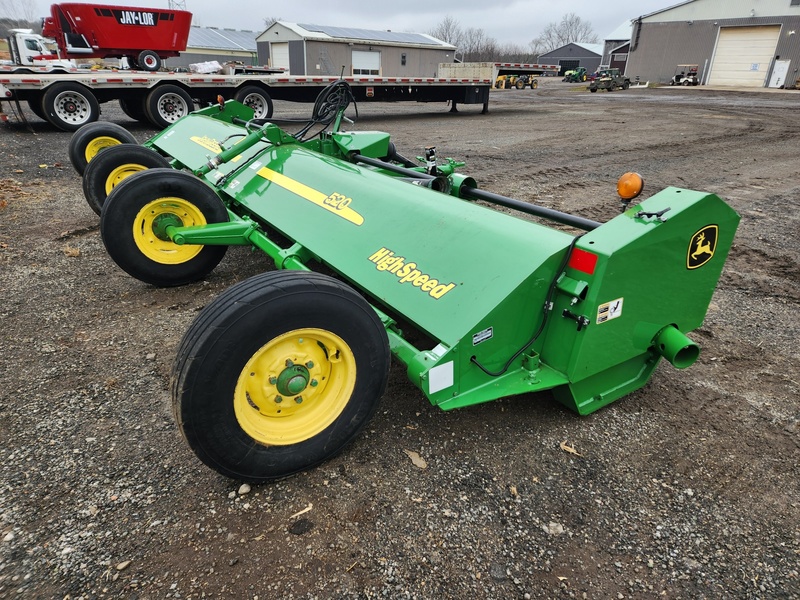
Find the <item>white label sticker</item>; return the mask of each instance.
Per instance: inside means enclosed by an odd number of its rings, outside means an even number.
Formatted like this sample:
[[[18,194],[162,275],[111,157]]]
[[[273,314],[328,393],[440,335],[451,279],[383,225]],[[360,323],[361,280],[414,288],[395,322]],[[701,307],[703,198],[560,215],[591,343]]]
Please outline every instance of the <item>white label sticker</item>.
[[[598,307],[596,323],[600,324],[619,317],[622,315],[623,302],[623,298],[620,298],[603,304]]]
[[[452,360],[448,362],[430,369],[428,373],[429,379],[429,393],[432,394],[452,386],[454,382],[454,364]]]
[[[473,346],[490,339],[493,337],[493,326],[483,330],[472,335],[472,340]]]

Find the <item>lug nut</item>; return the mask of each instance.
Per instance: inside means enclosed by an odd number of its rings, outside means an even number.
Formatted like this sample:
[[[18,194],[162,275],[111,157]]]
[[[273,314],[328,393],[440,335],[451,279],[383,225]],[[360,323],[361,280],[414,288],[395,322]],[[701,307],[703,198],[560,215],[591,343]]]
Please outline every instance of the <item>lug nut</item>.
[[[275,398],[275,402],[277,403],[281,403],[283,399],[282,398],[281,396],[276,396]]]
[[[298,404],[302,403],[303,399],[301,396],[299,396],[295,398],[295,402]]]
[[[306,367],[310,369],[314,367],[314,363],[312,361],[308,361],[305,365]]]
[[[316,379],[312,379],[310,382],[310,384],[312,387],[316,387],[318,384],[317,380]]]
[[[288,367],[290,367],[294,365],[294,363],[291,359],[287,359],[285,362],[285,366]]]
[[[269,377],[269,383],[273,385],[275,385],[277,382],[277,378],[273,376]]]

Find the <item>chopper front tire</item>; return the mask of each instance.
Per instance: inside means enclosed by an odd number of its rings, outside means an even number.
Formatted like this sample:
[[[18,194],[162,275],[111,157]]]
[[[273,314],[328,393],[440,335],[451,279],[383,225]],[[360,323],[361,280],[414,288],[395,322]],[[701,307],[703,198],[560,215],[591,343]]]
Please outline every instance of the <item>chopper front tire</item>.
[[[82,176],[88,163],[101,151],[107,148],[124,143],[134,144],[138,143],[135,137],[123,127],[114,123],[99,121],[82,126],[74,133],[69,144],[68,153],[71,163],[78,174]]]
[[[310,272],[276,271],[261,274],[235,285],[207,305],[187,331],[179,347],[172,378],[172,402],[176,421],[188,445],[201,461],[224,476],[240,480],[262,482],[283,478],[314,466],[336,455],[364,428],[374,414],[387,384],[390,356],[387,334],[375,311],[352,288],[328,276]]]
[[[100,215],[107,198],[114,188],[126,178],[134,174],[148,169],[170,167],[168,160],[153,150],[139,145],[134,142],[118,144],[107,148],[88,163],[85,168],[83,175],[82,187],[85,198],[89,206],[96,214]]]
[[[119,267],[140,281],[161,287],[184,285],[201,279],[213,270],[226,254],[227,246],[187,244],[178,246],[164,232],[166,225],[183,226],[200,226],[212,223],[220,223],[229,221],[226,207],[210,187],[191,174],[167,168],[155,168],[133,174],[120,183],[107,198],[101,214],[100,230],[103,242],[109,254]]]

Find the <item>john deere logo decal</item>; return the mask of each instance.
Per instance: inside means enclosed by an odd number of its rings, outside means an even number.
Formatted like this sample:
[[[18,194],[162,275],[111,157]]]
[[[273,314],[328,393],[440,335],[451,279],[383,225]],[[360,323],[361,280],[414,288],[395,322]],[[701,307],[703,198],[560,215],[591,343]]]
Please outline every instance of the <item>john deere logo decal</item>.
[[[706,264],[714,255],[717,243],[718,235],[718,226],[714,225],[708,225],[696,233],[692,238],[690,242],[687,254],[687,269],[696,269]]]

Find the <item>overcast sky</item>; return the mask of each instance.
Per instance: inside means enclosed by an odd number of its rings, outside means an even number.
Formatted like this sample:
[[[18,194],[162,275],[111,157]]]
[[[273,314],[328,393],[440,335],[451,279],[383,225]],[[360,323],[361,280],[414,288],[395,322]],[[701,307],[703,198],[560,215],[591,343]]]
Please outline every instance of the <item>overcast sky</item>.
[[[187,9],[194,14],[195,25],[262,31],[264,18],[275,17],[288,22],[424,33],[432,29],[449,14],[464,28],[480,28],[501,44],[509,42],[526,45],[551,22],[560,21],[563,15],[572,12],[591,24],[601,41],[624,21],[677,4],[680,0],[645,0],[631,1],[609,0],[569,0],[565,2],[550,0],[473,0],[413,2],[393,0],[356,1],[352,0],[296,0],[292,2],[275,2],[267,0],[185,0]],[[169,0],[129,0],[107,1],[101,0],[95,3],[167,8]],[[34,0],[42,17],[49,9],[50,1]],[[89,3],[93,0],[77,0]]]

